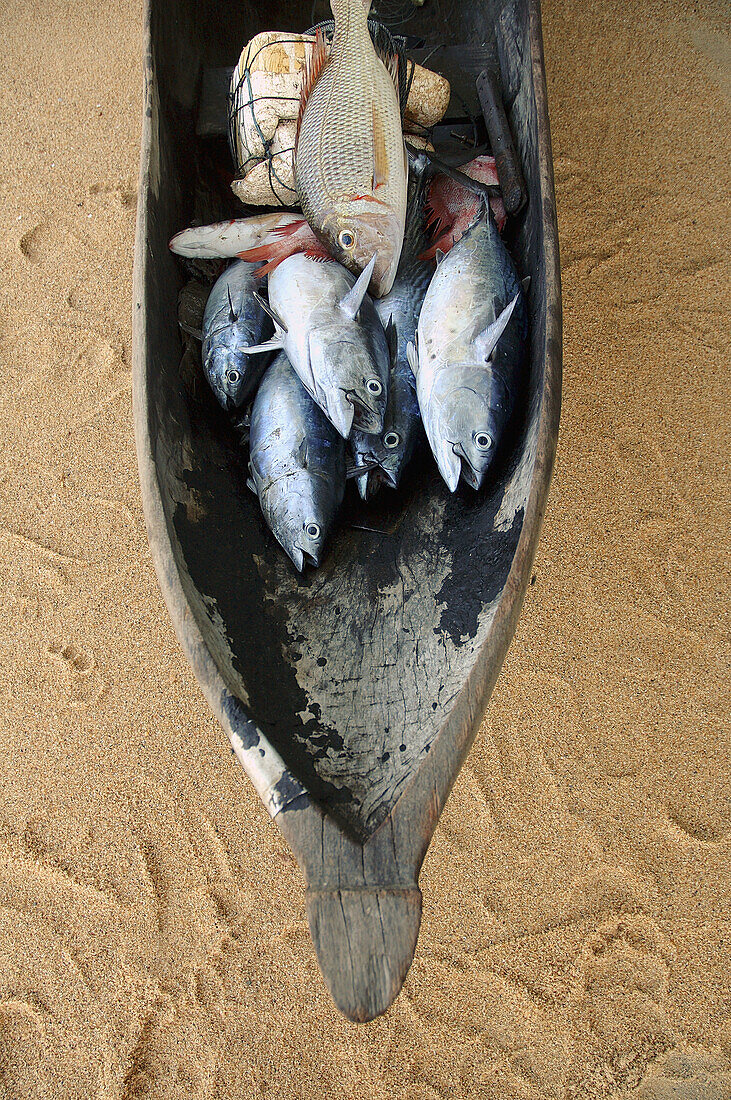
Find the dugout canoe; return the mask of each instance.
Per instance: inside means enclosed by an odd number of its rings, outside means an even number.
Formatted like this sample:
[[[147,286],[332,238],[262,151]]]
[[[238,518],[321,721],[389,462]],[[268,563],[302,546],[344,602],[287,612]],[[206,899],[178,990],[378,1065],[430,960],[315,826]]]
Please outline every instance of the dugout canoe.
[[[422,7],[383,1],[374,11],[402,21],[394,30],[424,39],[423,59],[452,78],[456,88],[488,62],[499,69],[510,121],[528,192],[528,202],[516,219],[508,240],[522,277],[529,275],[530,347],[524,394],[498,470],[478,495],[463,487],[451,496],[428,457],[416,464],[398,496],[383,491],[367,512],[351,504],[320,568],[297,575],[264,526],[255,498],[246,490],[246,455],[197,375],[194,357],[181,343],[175,305],[186,275],[166,244],[173,233],[197,219],[204,222],[238,213],[220,180],[225,146],[199,128],[201,90],[210,75],[233,65],[244,42],[263,29],[301,30],[328,13],[321,3],[229,4],[217,0],[147,0],[143,134],[134,281],[134,413],[143,505],[155,568],[176,632],[208,701],[262,801],[288,841],[304,873],[308,921],[322,974],[340,1011],[356,1022],[386,1011],[403,984],[414,954],[421,917],[420,867],[444,804],[478,728],[513,633],[530,576],[551,475],[559,423],[561,372],[561,302],[554,188],[538,0],[499,0],[465,4],[430,0]]]

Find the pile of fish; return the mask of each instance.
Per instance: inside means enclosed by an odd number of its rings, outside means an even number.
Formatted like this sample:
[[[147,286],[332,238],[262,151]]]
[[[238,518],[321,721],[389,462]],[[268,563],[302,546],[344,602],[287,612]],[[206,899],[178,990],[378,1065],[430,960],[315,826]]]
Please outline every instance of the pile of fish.
[[[368,28],[369,0],[331,0],[335,28],[329,52],[318,35],[303,85],[295,148],[295,183],[302,214],[282,211],[182,231],[170,243],[174,252],[189,257],[229,257],[233,261],[213,287],[204,310],[201,357],[208,381],[221,406],[230,413],[249,407],[250,487],[256,492],[266,522],[299,571],[308,562],[318,566],[344,496],[346,479],[354,476],[362,499],[369,500],[383,485],[396,490],[423,428],[443,479],[453,492],[461,479],[474,490],[482,485],[514,407],[527,336],[525,293],[499,231],[506,218],[502,202],[469,189],[470,178],[491,186],[497,182],[493,158],[481,156],[463,169],[466,182],[438,174],[429,155],[405,147],[395,62],[376,52]]]

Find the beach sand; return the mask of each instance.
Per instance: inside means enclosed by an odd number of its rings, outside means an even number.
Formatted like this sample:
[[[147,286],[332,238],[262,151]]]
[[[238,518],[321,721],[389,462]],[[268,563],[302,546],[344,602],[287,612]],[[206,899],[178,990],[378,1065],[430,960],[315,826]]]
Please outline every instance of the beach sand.
[[[443,816],[423,869],[424,917],[416,957],[403,992],[387,1015],[360,1028],[341,1019],[327,995],[307,931],[302,875],[233,756],[179,649],[155,579],[142,518],[131,419],[131,279],[141,107],[141,4],[9,0],[4,6],[3,90],[0,112],[0,586],[0,1097],[4,1100],[311,1100],[594,1100],[727,1100],[731,1093],[731,791],[728,714],[728,530],[729,194],[729,46],[724,3],[545,1],[544,26],[561,237],[565,323],[565,390],[558,461],[531,589],[487,716]]]

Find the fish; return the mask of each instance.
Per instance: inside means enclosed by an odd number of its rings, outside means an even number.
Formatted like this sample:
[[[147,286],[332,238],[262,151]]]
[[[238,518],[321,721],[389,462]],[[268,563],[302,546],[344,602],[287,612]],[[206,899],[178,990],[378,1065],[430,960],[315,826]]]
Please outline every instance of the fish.
[[[304,387],[342,436],[347,439],[353,427],[369,433],[381,433],[388,395],[390,358],[387,337],[367,291],[375,260],[375,256],[357,279],[337,262],[313,260],[301,253],[286,258],[269,277],[267,307],[274,322],[275,334],[269,341],[246,349],[249,354],[283,349]]]
[[[253,403],[249,433],[251,486],[257,494],[266,523],[300,573],[307,562],[318,566],[344,494],[346,481],[345,443],[303,387],[292,368],[285,353],[281,352],[266,371]]]
[[[289,232],[306,224],[301,215],[287,211],[278,211],[240,219],[232,219],[202,226],[194,226],[176,233],[169,241],[169,249],[176,254],[188,258],[215,258],[236,257],[245,249],[253,248],[269,240],[276,240],[277,234]]]
[[[432,230],[434,236],[431,245],[422,255],[425,260],[435,258],[437,251],[446,254],[455,243],[460,240],[467,228],[473,223],[479,212],[483,199],[452,178],[437,172],[429,187],[427,206],[427,224]],[[494,157],[484,155],[476,158],[458,170],[464,174],[487,185],[498,186],[499,182]],[[489,199],[499,232],[503,230],[507,217],[502,197],[498,195]]]
[[[512,260],[500,236],[490,207],[483,202],[482,212],[461,239],[439,263],[422,305],[417,332],[417,344],[408,346],[409,358],[415,376],[418,402],[429,443],[441,473],[450,491],[455,492],[461,476],[471,488],[478,489],[498,450],[502,434],[514,408],[525,354],[527,331],[527,310],[524,290]]]
[[[328,55],[319,31],[303,85],[295,148],[295,185],[304,216],[329,253],[351,272],[358,275],[375,255],[370,291],[376,297],[383,297],[393,286],[403,242],[407,201],[407,164],[398,91],[398,64],[395,58],[386,65],[374,48],[367,24],[371,0],[331,0],[334,22],[333,42]]]
[[[383,485],[397,489],[404,470],[412,455],[421,430],[421,421],[413,374],[408,361],[407,346],[414,341],[421,307],[434,270],[434,264],[419,258],[427,243],[424,221],[424,211],[427,191],[432,170],[428,158],[415,154],[410,157],[408,208],[404,243],[394,286],[385,297],[374,301],[375,308],[392,342],[389,393],[382,433],[378,436],[352,431],[350,439],[351,449],[358,464],[376,462],[375,469],[358,477],[357,484],[361,497],[368,501]]]
[[[204,312],[202,331],[202,360],[205,373],[212,390],[223,409],[229,411],[240,408],[253,393],[271,357],[250,357],[246,349],[248,345],[268,340],[273,328],[272,322],[255,295],[257,285],[257,266],[237,259],[219,277],[209,295]]]
[[[329,255],[302,216],[285,210],[241,219],[235,219],[186,229],[174,235],[169,242],[169,247],[175,254],[191,259],[240,258],[252,263],[267,261],[258,268],[257,278],[261,279],[276,267],[281,260],[296,252],[303,252],[309,256],[326,259]]]

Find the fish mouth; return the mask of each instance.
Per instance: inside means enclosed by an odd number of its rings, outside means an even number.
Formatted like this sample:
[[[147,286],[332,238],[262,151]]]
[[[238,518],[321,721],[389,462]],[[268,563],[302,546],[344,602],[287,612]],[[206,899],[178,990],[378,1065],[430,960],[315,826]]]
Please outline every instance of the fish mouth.
[[[464,479],[473,489],[477,490],[480,488],[484,475],[484,471],[478,471],[473,467],[464,451],[463,447],[461,443],[456,444],[452,443],[452,452],[459,458],[461,466],[461,475]]]
[[[370,287],[372,295],[377,298],[381,298],[390,292],[395,281],[402,250],[402,246],[396,251],[391,253],[390,257],[379,252]]]
[[[305,565],[311,565],[318,568],[320,562],[320,556],[302,548],[296,543],[291,546],[287,546],[282,542],[283,547],[286,551],[297,571],[301,573]]]
[[[354,425],[354,418],[355,412],[353,404],[347,399],[342,399],[347,396],[336,390],[335,395],[331,395],[321,404],[328,418],[338,432],[344,439],[348,438]]]
[[[392,467],[383,461],[376,472],[379,476],[382,483],[387,487],[396,490],[398,488],[400,477],[399,464],[394,461]]]
[[[433,453],[440,473],[451,493],[455,493],[459,482],[462,466],[460,456],[456,453],[454,444],[448,440],[440,440],[434,445],[430,439]]]
[[[366,474],[362,475],[357,479],[358,483],[358,490],[361,497],[366,502],[376,495],[382,486],[392,488],[396,488],[393,477],[385,470],[380,466],[371,470]]]
[[[380,434],[383,422],[383,414],[379,414],[358,396],[353,390],[345,392],[346,399],[353,408],[353,427],[367,434]]]
[[[232,413],[237,411],[238,407],[236,403],[232,397],[224,391],[216,388],[213,391],[218,403],[225,413]]]

